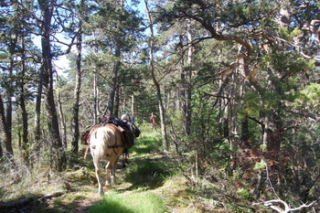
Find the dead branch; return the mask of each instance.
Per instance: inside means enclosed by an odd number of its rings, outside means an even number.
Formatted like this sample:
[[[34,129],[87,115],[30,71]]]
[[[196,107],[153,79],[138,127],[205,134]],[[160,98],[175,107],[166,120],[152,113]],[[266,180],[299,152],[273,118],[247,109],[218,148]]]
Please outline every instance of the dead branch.
[[[24,198],[17,200],[5,203],[3,202],[0,203],[0,210],[7,210],[13,208],[18,208],[18,207],[27,205],[32,202],[35,201],[41,201],[55,197],[58,197],[63,195],[66,191],[62,190],[63,191],[59,191],[53,192],[49,194],[41,196],[35,196]]]
[[[289,204],[288,204],[284,201],[280,199],[276,199],[274,200],[265,201],[261,202],[252,204],[251,206],[263,205],[268,207],[280,213],[287,213],[295,211],[298,211],[304,208],[308,208],[314,206],[318,203],[318,201],[314,201],[309,204],[305,204],[301,205],[298,207],[294,208],[290,208]],[[283,205],[284,209],[279,206],[279,205]]]

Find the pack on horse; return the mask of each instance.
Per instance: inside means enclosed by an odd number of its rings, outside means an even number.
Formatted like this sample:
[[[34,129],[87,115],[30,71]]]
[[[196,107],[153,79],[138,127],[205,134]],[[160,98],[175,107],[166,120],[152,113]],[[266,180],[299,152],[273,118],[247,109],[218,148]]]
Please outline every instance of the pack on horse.
[[[129,131],[125,131],[116,121],[109,118],[105,118],[101,123],[94,125],[91,129],[88,128],[82,136],[81,139],[83,143],[88,144],[85,153],[84,158],[85,160],[89,148],[90,150],[95,168],[95,171],[98,184],[98,193],[103,195],[103,190],[101,182],[101,175],[100,160],[107,160],[106,169],[106,186],[111,187],[115,182],[115,172],[118,160],[121,154],[125,148],[131,148],[134,143],[134,138],[133,133]]]
[[[134,120],[133,120],[128,112],[127,112],[121,116],[121,120],[125,123],[127,128],[129,128],[130,131],[134,133],[134,137],[139,137],[140,133],[140,131],[134,124]],[[125,167],[126,167],[126,163],[128,163],[129,153],[129,149],[127,148],[126,147],[121,156],[122,156],[122,166]]]

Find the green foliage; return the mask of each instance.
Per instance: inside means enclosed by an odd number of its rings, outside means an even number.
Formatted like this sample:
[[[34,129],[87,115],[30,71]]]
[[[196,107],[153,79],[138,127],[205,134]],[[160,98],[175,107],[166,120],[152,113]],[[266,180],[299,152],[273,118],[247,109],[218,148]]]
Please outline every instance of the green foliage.
[[[246,93],[243,98],[243,111],[244,115],[249,115],[252,117],[257,117],[258,115],[259,109],[261,109],[261,98],[257,93],[256,91],[250,91]]]
[[[309,70],[313,69],[314,65],[312,61],[311,62],[307,61],[298,54],[295,52],[283,52],[279,53],[274,53],[266,55],[265,56],[261,58],[262,63],[261,65],[266,68],[270,67],[270,62],[272,63],[272,67],[276,69],[281,73],[284,75],[292,75],[300,72],[304,70]]]
[[[320,99],[320,84],[314,83],[311,84],[306,86],[306,88],[297,92],[296,95],[296,97],[292,105],[294,107],[299,107],[314,109],[318,111],[319,107]]]
[[[152,212],[157,213],[161,213],[165,212],[165,207],[162,202],[161,198],[154,194],[150,192],[135,192],[128,194],[120,194],[113,192],[105,196],[103,200],[93,206],[89,208],[89,213],[96,213],[107,212],[114,213],[112,212],[121,213],[148,213]]]
[[[237,192],[240,197],[246,199],[251,199],[252,197],[252,195],[250,191],[246,189],[241,188],[241,190],[240,188]]]
[[[254,170],[256,171],[265,169],[267,165],[265,165],[267,164],[263,161],[259,162],[256,162],[256,163],[253,169]]]

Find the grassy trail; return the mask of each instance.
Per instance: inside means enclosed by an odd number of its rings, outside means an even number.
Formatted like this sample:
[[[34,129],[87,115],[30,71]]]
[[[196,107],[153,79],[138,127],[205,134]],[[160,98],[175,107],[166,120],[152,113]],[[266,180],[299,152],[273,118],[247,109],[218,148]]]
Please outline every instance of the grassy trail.
[[[87,209],[89,213],[109,212],[126,213],[144,213],[183,212],[200,212],[195,208],[189,206],[188,201],[187,188],[186,181],[180,176],[177,167],[177,162],[173,159],[161,154],[161,140],[160,133],[157,131],[146,129],[137,140],[135,145],[130,151],[130,155],[128,167],[124,169],[118,169],[117,174],[117,184],[114,189],[108,191],[104,197],[98,202]]]
[[[173,212],[177,213],[188,212],[203,212],[193,199],[186,181],[184,177],[180,174],[178,167],[179,163],[175,159],[164,154],[161,150],[161,139],[160,132],[146,128],[141,128],[142,132],[140,137],[136,140],[136,144],[130,150],[129,164],[126,168],[122,168],[119,162],[116,177],[116,183],[113,188],[105,191],[105,195],[101,196],[97,194],[97,187],[93,164],[90,154],[85,161],[80,156],[78,161],[70,164],[70,168],[67,172],[59,173],[52,171],[42,163],[37,170],[36,174],[25,172],[21,166],[22,177],[18,182],[12,181],[2,181],[0,184],[0,213],[18,212],[35,213],[133,213],[154,213]],[[0,179],[5,180],[10,179],[11,175],[0,174]],[[9,205],[13,205],[9,208],[1,208],[1,205]]]

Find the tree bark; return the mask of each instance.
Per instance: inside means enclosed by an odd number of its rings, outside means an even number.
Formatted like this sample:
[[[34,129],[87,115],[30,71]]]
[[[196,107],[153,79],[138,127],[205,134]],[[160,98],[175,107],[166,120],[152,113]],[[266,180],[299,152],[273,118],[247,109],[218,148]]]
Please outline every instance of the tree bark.
[[[8,127],[6,123],[6,119],[4,105],[3,100],[1,94],[0,95],[0,119],[1,123],[0,124],[4,132],[4,136],[3,140],[5,144],[6,151],[9,158],[11,158],[13,156],[13,152],[11,140],[10,141],[8,135],[10,134],[9,131]]]
[[[28,129],[28,113],[26,108],[25,99],[25,93],[24,89],[25,85],[24,80],[26,68],[25,63],[25,49],[24,36],[24,32],[22,35],[22,66],[21,68],[22,76],[20,84],[21,93],[20,96],[20,106],[22,113],[22,136],[23,156],[24,162],[28,165],[30,165],[29,154],[29,147],[28,134],[29,136]]]
[[[150,26],[151,35],[150,40],[149,46],[150,50],[149,49],[149,54],[150,60],[149,58],[150,68],[151,74],[154,85],[156,86],[157,96],[159,107],[160,120],[161,128],[161,132],[162,136],[163,146],[165,149],[165,150],[169,150],[170,146],[169,142],[167,138],[165,120],[165,114],[162,99],[161,95],[161,91],[160,86],[155,76],[154,71],[153,48],[154,50],[154,40],[153,23],[148,6],[147,0],[144,0],[145,6],[146,11],[148,19]]]
[[[43,67],[43,83],[45,96],[45,100],[48,122],[49,131],[52,142],[52,157],[53,167],[58,171],[63,171],[66,167],[66,157],[65,152],[60,135],[59,128],[58,118],[56,109],[55,105],[53,87],[53,78],[52,57],[50,36],[51,32],[51,22],[56,2],[55,0],[50,1],[44,0],[38,0],[40,7],[42,15],[41,35],[41,39]]]
[[[12,101],[13,91],[11,79],[7,84],[7,95],[6,113],[3,114],[3,119],[5,119],[5,124],[4,129],[6,136],[6,140],[5,140],[7,155],[9,158],[13,157],[14,151],[13,153],[12,142]],[[9,74],[10,80],[13,76],[13,71],[14,61],[13,56],[15,47],[11,46],[10,47],[10,61]],[[13,43],[17,42],[15,41],[11,42]],[[14,46],[16,45],[14,44],[13,44]]]
[[[39,83],[38,83],[35,107],[34,127],[34,146],[33,150],[36,157],[38,157],[40,153],[41,141],[40,142],[41,134],[40,118],[41,116],[41,105],[42,97],[41,99],[43,87],[42,83],[43,81],[43,66],[41,66],[39,75],[38,80],[39,78]]]
[[[77,154],[79,149],[79,139],[80,135],[79,126],[79,111],[80,103],[79,105],[80,100],[81,86],[82,68],[81,64],[82,54],[82,21],[80,21],[79,24],[79,33],[77,37],[77,43],[76,47],[77,51],[76,66],[75,87],[74,89],[73,108],[73,117],[72,124],[73,132],[73,136],[71,144],[72,145],[71,149],[72,153]],[[85,0],[81,0],[81,5],[83,5]]]
[[[66,148],[68,147],[67,140],[67,128],[65,118],[63,111],[62,104],[61,105],[61,100],[59,91],[56,92],[57,108],[58,108],[60,124],[62,128],[61,138],[62,142],[64,148]]]
[[[188,19],[187,22],[187,28],[186,32],[188,41],[187,63],[187,66],[189,66],[189,70],[185,70],[186,74],[185,77],[186,82],[185,105],[185,117],[186,133],[187,135],[191,135],[191,128],[192,122],[191,124],[192,116],[192,110],[191,106],[192,96],[192,82],[191,84],[192,71],[190,68],[192,64],[193,48],[193,47],[191,44],[193,39],[191,31],[191,19]]]
[[[109,114],[116,116],[119,116],[115,114],[116,110],[115,111],[116,94],[118,82],[118,72],[120,65],[120,59],[121,51],[119,41],[116,45],[115,53],[115,57],[118,58],[113,67],[112,76],[112,81],[110,87],[109,99],[108,106]]]

